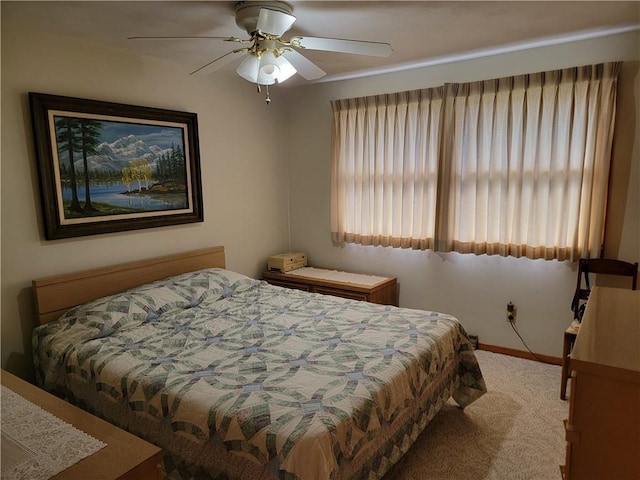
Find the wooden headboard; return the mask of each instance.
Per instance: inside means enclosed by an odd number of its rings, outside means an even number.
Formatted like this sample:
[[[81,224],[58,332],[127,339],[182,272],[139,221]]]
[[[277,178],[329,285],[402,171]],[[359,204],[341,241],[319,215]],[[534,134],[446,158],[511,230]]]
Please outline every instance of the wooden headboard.
[[[105,296],[121,292],[133,287],[171,276],[207,268],[225,268],[225,254],[223,245],[203,249],[100,268],[32,280],[35,296],[39,325],[58,319],[65,311],[73,307]]]

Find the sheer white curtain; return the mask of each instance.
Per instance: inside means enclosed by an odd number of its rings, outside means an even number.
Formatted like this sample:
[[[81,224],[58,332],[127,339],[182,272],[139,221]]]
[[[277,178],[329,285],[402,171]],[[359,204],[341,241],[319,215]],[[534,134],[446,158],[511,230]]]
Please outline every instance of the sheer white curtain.
[[[446,85],[444,137],[442,152],[443,165],[446,170],[440,192],[437,250],[468,253],[565,260],[575,260],[581,256],[598,256],[603,239],[619,63],[573,68],[480,82]]]
[[[619,63],[610,63],[462,84],[448,84],[444,87],[331,102],[334,114],[332,190],[332,240],[336,243],[354,243],[468,253],[566,260],[586,256],[598,256],[603,237]]]
[[[436,204],[439,140],[443,87],[399,93],[333,101],[332,105],[334,117],[332,191],[332,240],[336,243],[354,243],[420,249],[433,249]]]

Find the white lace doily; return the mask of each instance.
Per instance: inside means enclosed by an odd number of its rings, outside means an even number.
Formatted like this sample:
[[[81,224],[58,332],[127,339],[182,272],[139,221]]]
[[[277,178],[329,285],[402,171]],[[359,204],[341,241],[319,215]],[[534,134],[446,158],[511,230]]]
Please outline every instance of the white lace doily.
[[[1,419],[1,480],[44,480],[49,478],[103,448],[106,444],[81,431],[40,408],[6,387],[1,386],[1,395],[2,412]]]

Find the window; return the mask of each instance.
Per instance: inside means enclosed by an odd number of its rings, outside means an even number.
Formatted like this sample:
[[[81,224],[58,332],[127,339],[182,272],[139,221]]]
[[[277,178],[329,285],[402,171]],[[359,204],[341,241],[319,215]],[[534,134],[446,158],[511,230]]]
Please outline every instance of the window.
[[[619,62],[461,84],[449,84],[436,88],[331,102],[334,114],[332,190],[332,238],[335,243],[353,243],[468,253],[565,260],[599,255],[603,234]]]
[[[433,248],[435,222],[439,142],[443,89],[439,88],[339,101],[334,102],[334,137],[333,190],[334,241],[419,249]]]

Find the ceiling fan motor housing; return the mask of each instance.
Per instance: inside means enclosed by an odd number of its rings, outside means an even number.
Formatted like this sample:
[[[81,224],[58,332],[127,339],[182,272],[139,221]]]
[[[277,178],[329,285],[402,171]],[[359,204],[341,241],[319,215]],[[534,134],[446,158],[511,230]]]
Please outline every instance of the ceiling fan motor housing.
[[[283,1],[240,1],[235,5],[236,23],[239,27],[244,29],[249,35],[253,34],[256,30],[259,14],[262,8],[290,15],[292,15],[293,9],[292,5]]]

